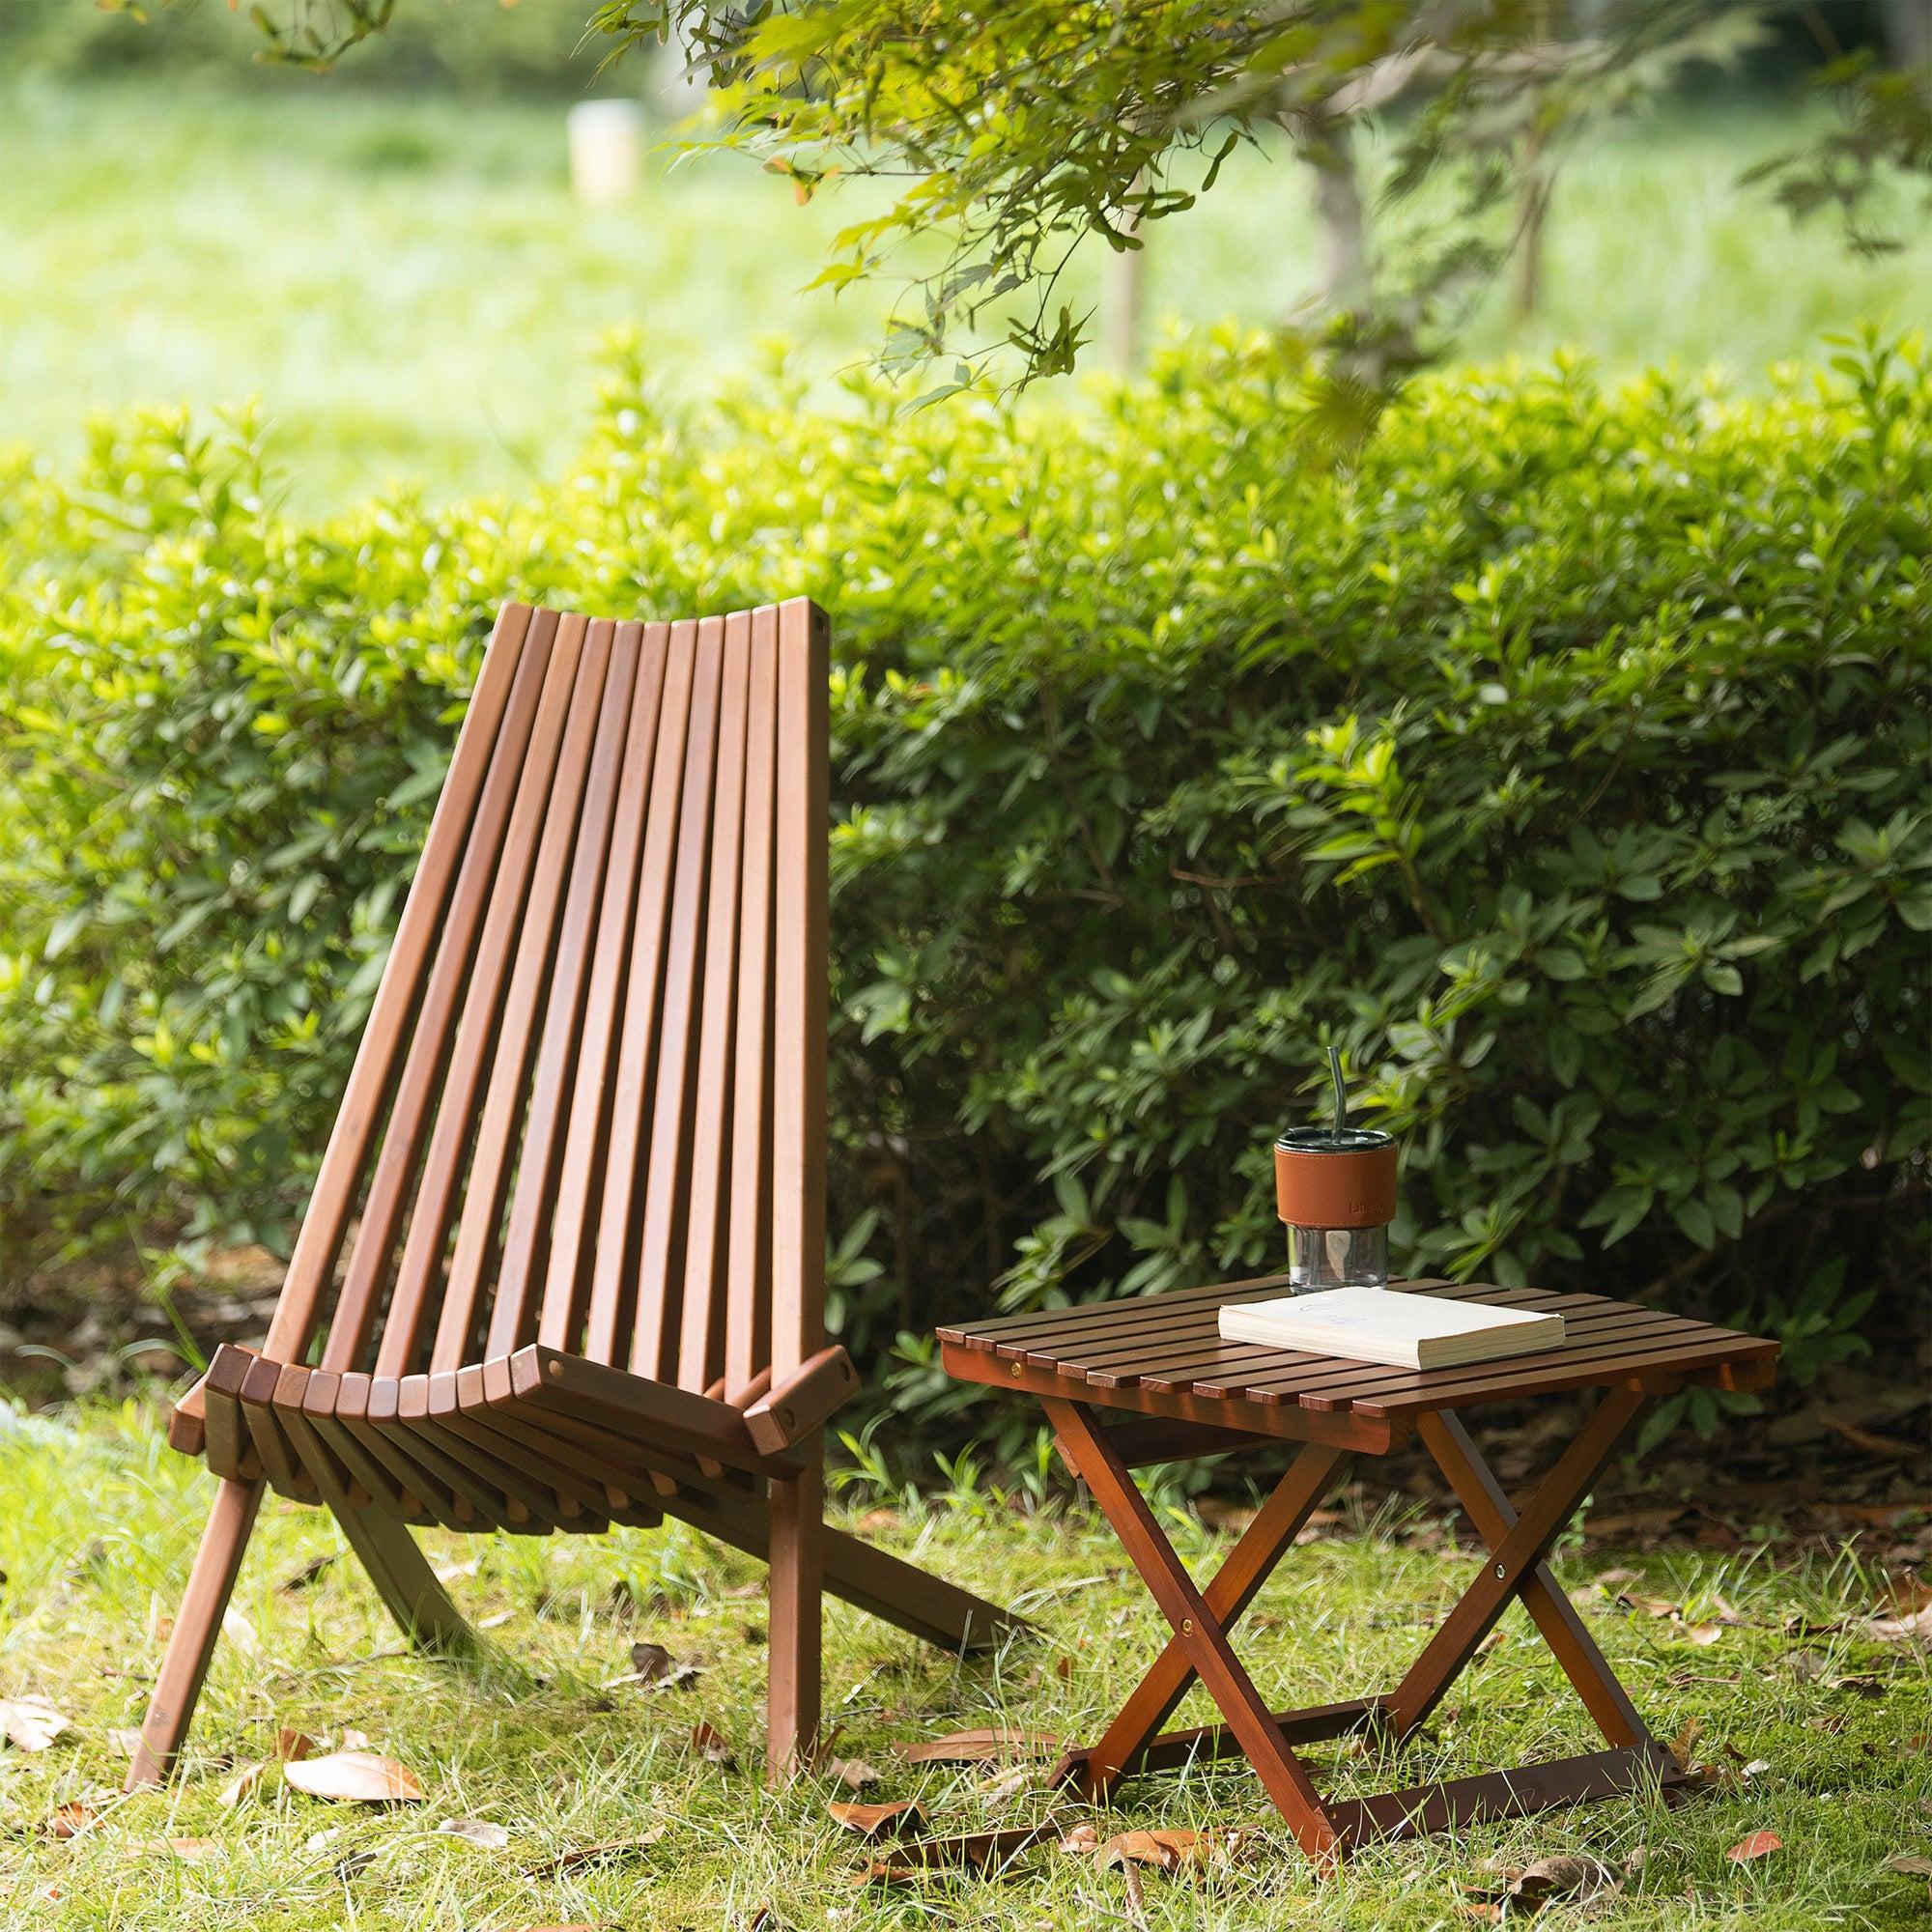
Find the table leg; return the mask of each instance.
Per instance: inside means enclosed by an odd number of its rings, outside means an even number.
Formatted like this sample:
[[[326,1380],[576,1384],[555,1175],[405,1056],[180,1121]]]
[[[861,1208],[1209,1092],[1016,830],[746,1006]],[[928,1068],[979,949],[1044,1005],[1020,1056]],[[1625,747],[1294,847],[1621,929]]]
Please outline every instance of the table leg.
[[[1605,1394],[1573,1443],[1554,1463],[1516,1520],[1492,1547],[1490,1563],[1450,1612],[1408,1672],[1384,1702],[1388,1733],[1398,1741],[1413,1733],[1436,1707],[1454,1680],[1465,1668],[1509,1604],[1535,1578],[1551,1546],[1611,1457],[1647,1398],[1634,1391],[1614,1390]]]
[[[1234,1653],[1218,1618],[1163,1534],[1126,1468],[1086,1406],[1059,1398],[1044,1398],[1043,1406],[1068,1465],[1086,1482],[1180,1642],[1186,1660],[1219,1706],[1265,1789],[1306,1854],[1321,1865],[1331,1862],[1338,1847],[1338,1834],[1321,1796],[1287,1743],[1249,1676]]]
[[[1239,1618],[1350,1461],[1347,1452],[1321,1445],[1305,1445],[1202,1593],[1206,1608],[1226,1632]],[[1197,1675],[1181,1636],[1171,1638],[1097,1744],[1064,1760],[1058,1770],[1086,1796],[1100,1796],[1142,1762],[1148,1747],[1184,1697]]]
[[[1520,1593],[1523,1605],[1608,1743],[1629,1748],[1653,1749],[1657,1742],[1547,1564],[1542,1561],[1529,1574]],[[1518,1520],[1517,1514],[1461,1421],[1452,1411],[1437,1411],[1419,1418],[1418,1433],[1493,1557]]]

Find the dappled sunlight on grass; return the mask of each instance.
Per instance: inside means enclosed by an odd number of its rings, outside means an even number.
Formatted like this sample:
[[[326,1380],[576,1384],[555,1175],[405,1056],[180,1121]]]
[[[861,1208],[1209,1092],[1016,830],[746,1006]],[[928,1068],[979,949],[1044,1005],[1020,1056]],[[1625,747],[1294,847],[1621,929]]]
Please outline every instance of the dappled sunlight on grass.
[[[828,1819],[826,1803],[853,1795],[830,1771],[774,1795],[755,1776],[765,1663],[763,1571],[677,1526],[590,1540],[428,1539],[497,1659],[469,1675],[405,1654],[326,1517],[273,1499],[265,1511],[180,1780],[166,1791],[112,1800],[125,1762],[109,1733],[137,1722],[209,1487],[131,1408],[14,1427],[0,1436],[0,1697],[45,1694],[73,1726],[46,1751],[0,1750],[0,1913],[35,1926],[221,1924],[497,1927],[535,1922],[744,1926],[768,1904],[778,1924],[1073,1926],[1130,1916],[1122,1876],[1044,1845],[984,1883],[936,1877],[905,1889],[852,1889],[856,1841]],[[1555,1852],[1589,1852],[1619,1875],[1590,1921],[1615,1927],[1922,1923],[1924,1882],[1884,1869],[1886,1857],[1927,1848],[1925,1736],[1932,1711],[1924,1647],[1873,1641],[1858,1623],[1879,1585],[1854,1562],[1675,1551],[1644,1559],[1636,1580],[1592,1587],[1601,1561],[1564,1573],[1601,1643],[1660,1732],[1692,1726],[1713,1784],[1682,1807],[1615,1802],[1362,1855],[1320,1891],[1245,1770],[1228,1763],[1133,1782],[1098,1827],[1254,1828],[1234,1861],[1139,1882],[1146,1925],[1454,1926],[1498,1873]],[[1158,1619],[1104,1528],[1082,1510],[1022,1511],[983,1490],[940,1511],[850,1513],[889,1545],[1037,1618],[1044,1636],[970,1664],[934,1652],[841,1605],[827,1612],[829,1754],[876,1768],[867,1799],[918,1799],[943,1831],[1081,1816],[1011,1763],[909,1765],[903,1748],[947,1731],[994,1726],[1089,1738],[1136,1681],[1162,1634]],[[1475,1549],[1348,1533],[1297,1548],[1250,1614],[1246,1645],[1264,1691],[1294,1700],[1392,1681],[1469,1577]],[[1517,1613],[1401,1761],[1342,1744],[1311,1748],[1320,1780],[1345,1794],[1589,1746],[1588,1725],[1544,1649]],[[421,1781],[424,1803],[388,1810],[321,1803],[269,1779],[232,1810],[217,1801],[237,1763],[270,1756],[284,1725],[334,1747],[355,1730]],[[655,1642],[699,1674],[676,1690],[625,1683],[633,1641]],[[105,1814],[71,1841],[43,1835],[58,1806],[78,1799]],[[456,1817],[503,1826],[507,1846],[475,1845],[436,1830]],[[1770,1830],[1784,1849],[1751,1865],[1724,1856],[1747,1833]],[[1682,1623],[1617,1605],[1619,1587],[1681,1603]],[[1180,1548],[1210,1564],[1226,1540],[1181,1518]],[[1715,1642],[1691,1634],[1719,1605],[1733,1620]],[[718,1764],[693,1737],[710,1724],[734,1760]],[[1198,1690],[1178,1721],[1212,1720]],[[290,1584],[316,1556],[335,1558],[299,1588]],[[602,1862],[566,1860],[591,1846],[617,1846]]]

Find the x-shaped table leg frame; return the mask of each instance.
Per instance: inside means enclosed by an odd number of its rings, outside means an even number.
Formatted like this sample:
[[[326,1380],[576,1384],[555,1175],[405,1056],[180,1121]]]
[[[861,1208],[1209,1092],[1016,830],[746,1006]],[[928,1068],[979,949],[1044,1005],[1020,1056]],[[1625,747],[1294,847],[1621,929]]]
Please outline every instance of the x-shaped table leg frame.
[[[1677,1780],[1679,1768],[1649,1732],[1547,1566],[1547,1554],[1644,1404],[1644,1395],[1610,1391],[1517,1514],[1460,1422],[1445,1412],[1422,1417],[1418,1432],[1488,1546],[1489,1561],[1394,1690],[1384,1695],[1271,1714],[1230,1643],[1229,1633],[1346,1463],[1345,1452],[1312,1444],[1304,1448],[1206,1589],[1195,1584],[1089,1406],[1059,1398],[1043,1400],[1063,1456],[1094,1495],[1175,1634],[1097,1745],[1064,1757],[1058,1775],[1091,1796],[1104,1796],[1123,1776],[1235,1750],[1246,1755],[1305,1853],[1323,1869],[1351,1845],[1381,1837],[1401,1837]],[[1519,1597],[1612,1747],[1606,1751],[1351,1801],[1325,1801],[1293,1747],[1363,1730],[1399,1743],[1414,1734],[1473,1658],[1508,1605]],[[1161,1735],[1160,1729],[1197,1677],[1222,1711],[1225,1724]]]

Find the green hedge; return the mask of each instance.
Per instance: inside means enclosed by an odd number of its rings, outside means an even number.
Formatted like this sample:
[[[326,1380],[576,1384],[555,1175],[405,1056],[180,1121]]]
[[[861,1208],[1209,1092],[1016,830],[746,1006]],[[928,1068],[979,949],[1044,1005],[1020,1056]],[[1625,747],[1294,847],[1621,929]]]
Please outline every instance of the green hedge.
[[[835,611],[835,1309],[842,1333],[873,1362],[942,1317],[1155,1289],[1274,1264],[1266,1143],[1311,1108],[1324,1043],[1341,1040],[1378,1117],[1406,1143],[1398,1250],[1418,1270],[1602,1288],[1781,1333],[1800,1377],[1860,1347],[1858,1328],[1911,1319],[1925,1246],[1932,649],[1932,391],[1920,353],[1865,344],[1826,373],[1746,401],[1662,374],[1611,392],[1575,365],[1421,383],[1348,467],[1316,460],[1294,378],[1262,349],[1225,339],[1177,351],[1143,384],[1017,414],[964,401],[895,417],[872,395],[822,412],[777,393],[672,412],[625,361],[576,472],[521,507],[383,504],[316,527],[277,519],[249,436],[156,417],[103,438],[71,480],[22,468],[0,497],[7,736],[0,753],[0,1187],[18,1240],[172,1225],[198,1236],[285,1238],[344,1072],[495,601],[508,593],[614,612],[709,610],[809,591]],[[902,1407],[942,1428],[957,1404],[910,1340],[893,1382]]]

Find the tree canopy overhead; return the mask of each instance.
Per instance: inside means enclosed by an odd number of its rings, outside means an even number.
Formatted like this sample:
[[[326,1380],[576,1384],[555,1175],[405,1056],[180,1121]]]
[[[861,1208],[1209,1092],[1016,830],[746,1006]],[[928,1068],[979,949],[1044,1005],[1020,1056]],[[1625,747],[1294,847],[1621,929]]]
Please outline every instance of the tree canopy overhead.
[[[673,41],[712,90],[708,131],[695,138],[753,154],[807,200],[829,185],[863,177],[891,184],[891,201],[838,232],[816,285],[835,289],[885,274],[907,284],[882,352],[889,368],[937,363],[947,372],[927,395],[947,394],[993,365],[1024,380],[1071,368],[1092,320],[1063,298],[1062,273],[1083,241],[1134,251],[1151,224],[1192,208],[1240,143],[1283,140],[1318,172],[1324,218],[1360,221],[1353,137],[1372,124],[1383,141],[1378,191],[1395,221],[1329,281],[1327,314],[1304,319],[1325,334],[1346,381],[1367,391],[1431,352],[1465,296],[1536,230],[1564,146],[1589,128],[1654,96],[1699,63],[1728,63],[1767,35],[1775,0],[586,0],[589,26],[618,55],[645,42]],[[1839,96],[1839,115],[1823,130],[1754,172],[1795,214],[1834,212],[1858,247],[1885,246],[1875,189],[1892,164],[1932,173],[1932,91],[1923,72],[1898,74],[1836,48],[1812,9],[1825,61],[1816,84]],[[390,22],[399,0],[266,0],[254,10],[277,57],[322,66]]]

